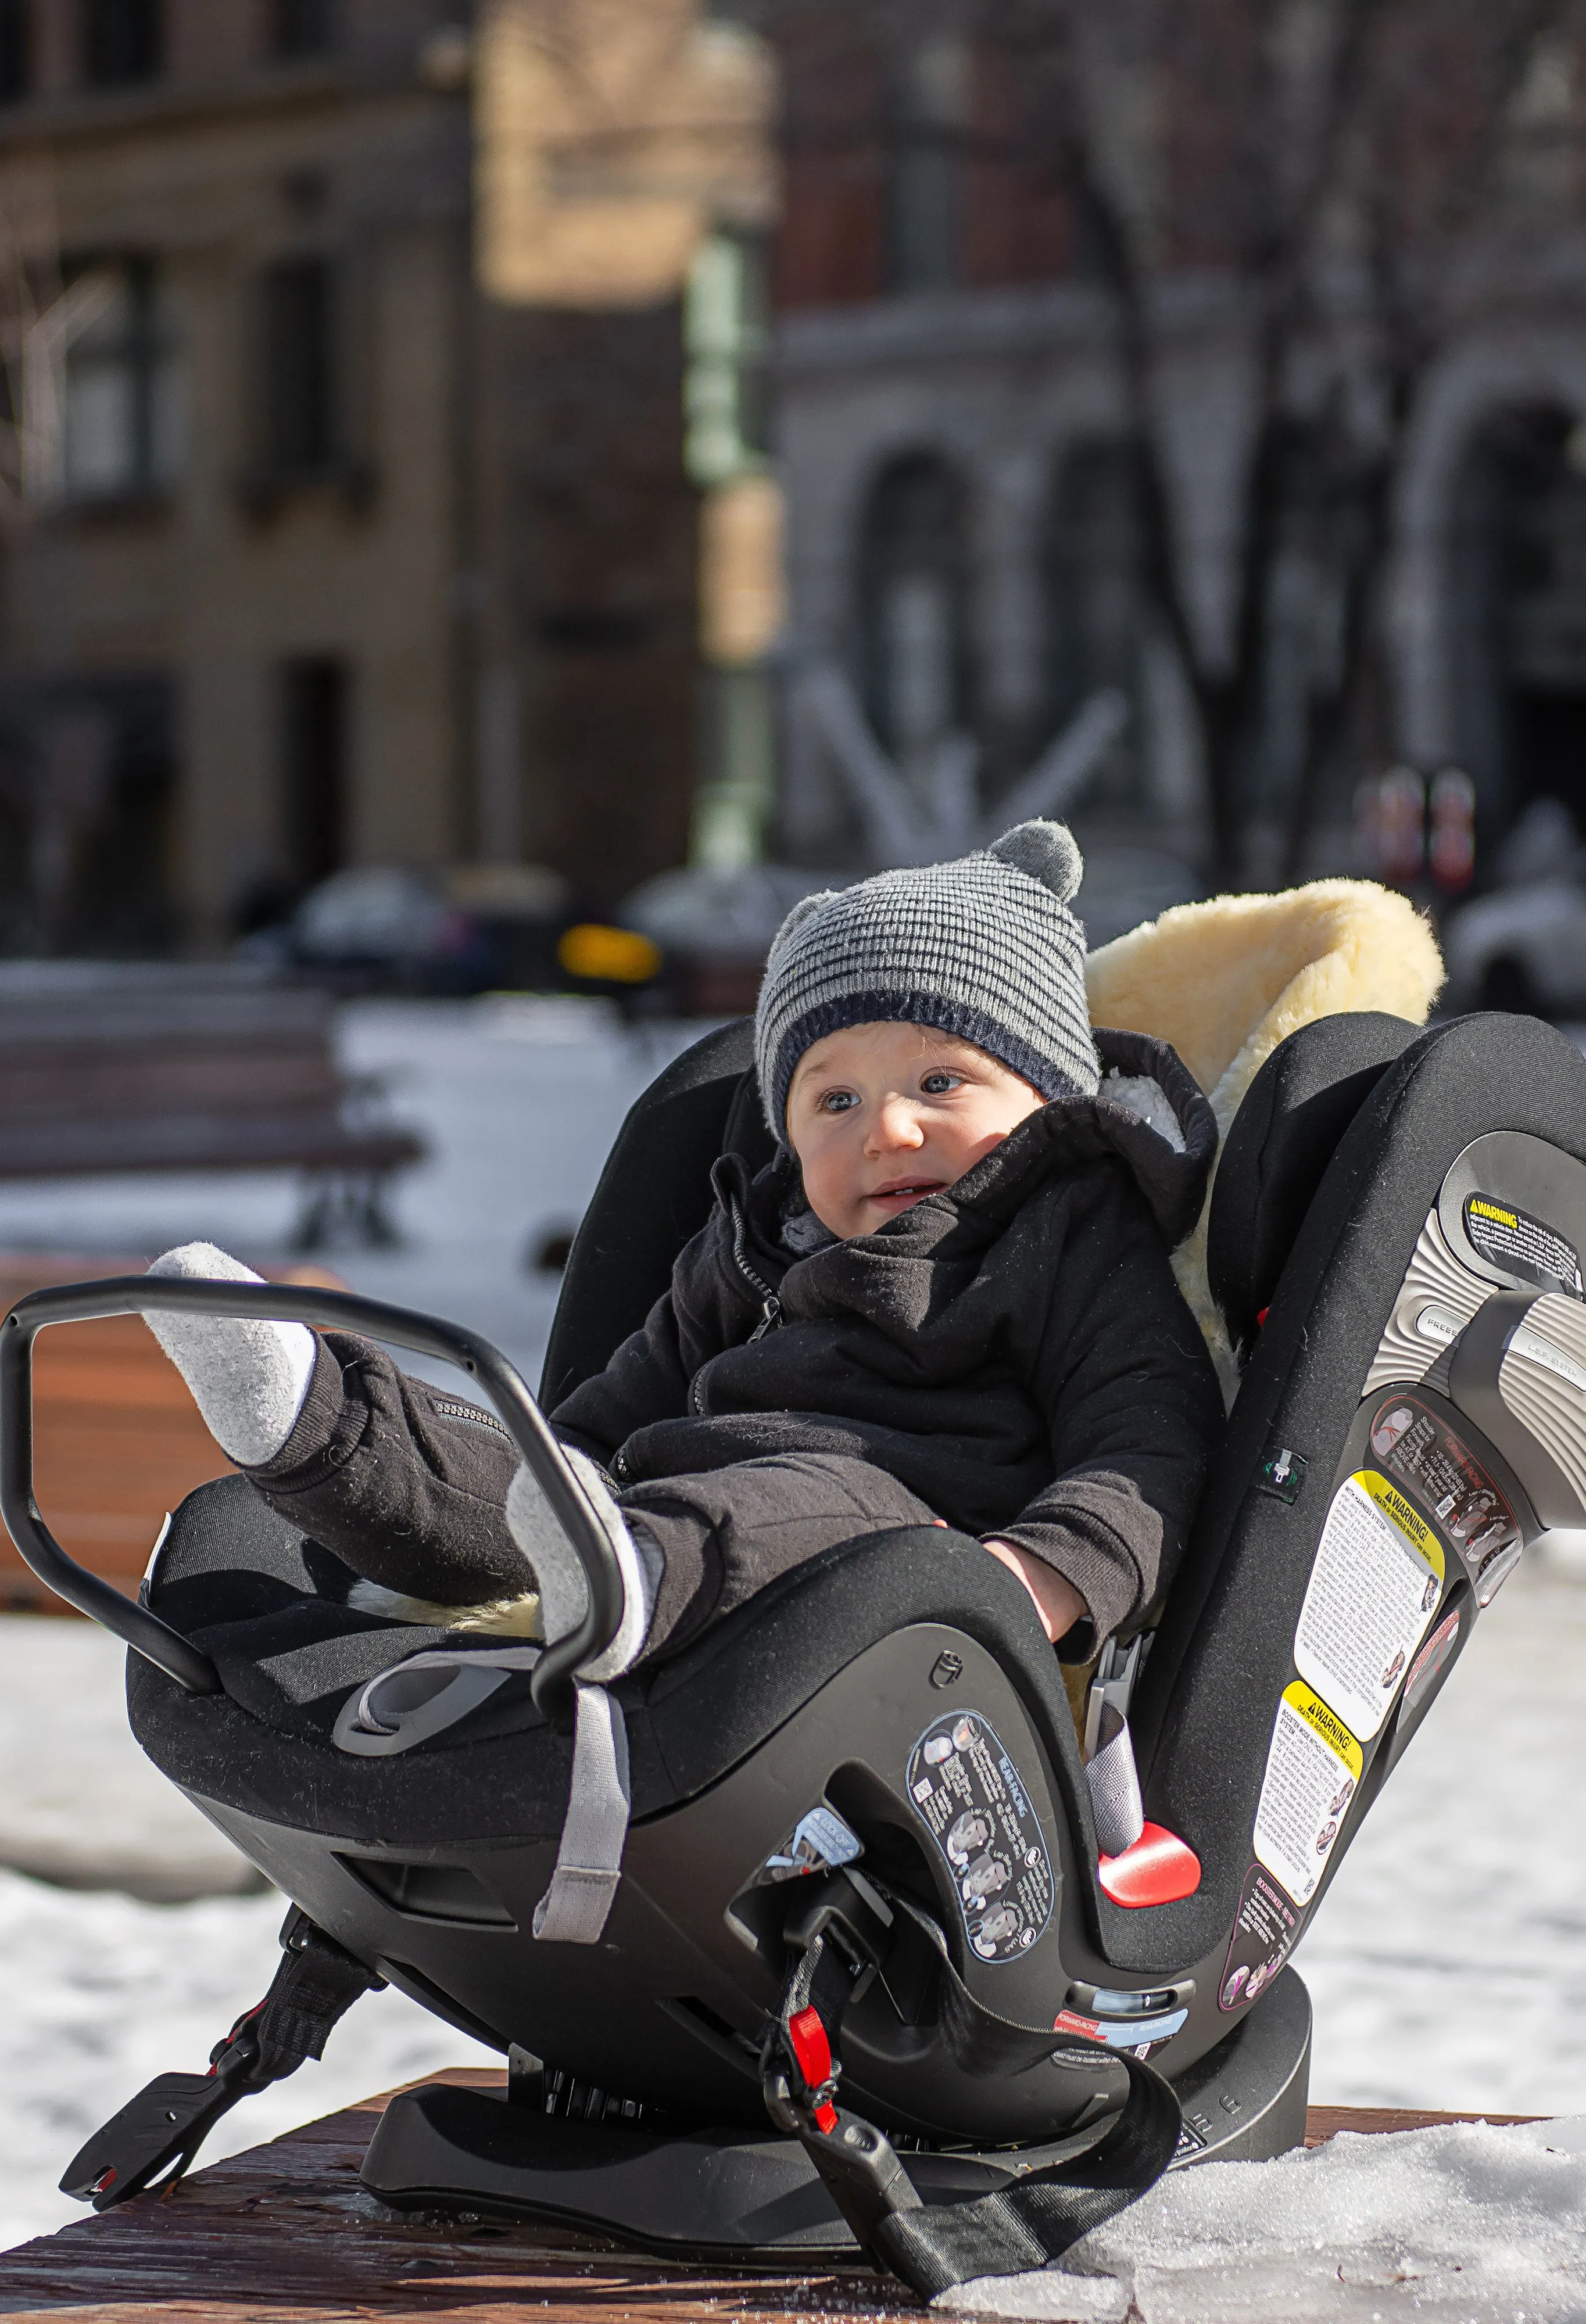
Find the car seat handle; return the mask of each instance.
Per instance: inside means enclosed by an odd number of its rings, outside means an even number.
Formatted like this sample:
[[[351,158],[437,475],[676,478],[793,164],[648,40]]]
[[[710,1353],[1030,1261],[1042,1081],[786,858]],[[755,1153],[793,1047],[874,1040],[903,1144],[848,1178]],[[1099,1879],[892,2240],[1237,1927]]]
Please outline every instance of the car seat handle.
[[[76,1563],[54,1538],[39,1510],[33,1490],[32,1347],[38,1332],[50,1324],[162,1310],[284,1322],[348,1331],[458,1365],[482,1388],[565,1530],[585,1572],[588,1600],[580,1622],[542,1653],[531,1688],[537,1706],[558,1727],[570,1726],[575,1703],[573,1673],[608,1645],[620,1622],[625,1593],[617,1555],[566,1457],[517,1370],[491,1342],[468,1328],[357,1294],[307,1286],[132,1276],[50,1286],[19,1299],[0,1323],[0,1513],[28,1566],[54,1592],[117,1637],[191,1693],[217,1692],[222,1683],[212,1659],[163,1619]]]

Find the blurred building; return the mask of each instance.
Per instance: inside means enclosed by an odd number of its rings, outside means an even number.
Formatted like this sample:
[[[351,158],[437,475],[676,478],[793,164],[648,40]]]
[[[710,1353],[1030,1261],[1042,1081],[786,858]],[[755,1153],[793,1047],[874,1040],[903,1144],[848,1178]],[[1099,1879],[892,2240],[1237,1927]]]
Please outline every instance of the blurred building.
[[[1182,661],[1153,597],[1119,355],[1120,326],[1092,216],[1063,177],[1060,103],[1033,130],[1024,87],[1041,60],[1013,56],[998,25],[1034,9],[762,3],[784,81],[784,214],[776,250],[774,364],[793,666],[840,669],[894,761],[927,781],[945,739],[971,738],[985,794],[995,800],[1099,687],[1121,688],[1132,715],[1074,807],[1087,844],[1124,856],[1145,848],[1206,870],[1208,812]],[[1456,116],[1470,90],[1407,80],[1398,100],[1405,152],[1470,151],[1492,164],[1485,219],[1467,230],[1461,315],[1422,372],[1395,481],[1382,614],[1351,696],[1348,743],[1332,749],[1296,847],[1308,870],[1349,868],[1349,790],[1359,773],[1404,756],[1428,773],[1453,762],[1475,778],[1484,846],[1535,796],[1562,798],[1586,830],[1586,239],[1581,206],[1581,61],[1570,32],[1494,0],[1518,63],[1498,118],[1452,133],[1407,115],[1421,97]],[[1260,11],[1196,6],[1159,15],[1105,90],[1100,155],[1161,244],[1147,281],[1160,400],[1192,616],[1212,636],[1232,621],[1250,403],[1250,303],[1229,254],[1252,221],[1236,217],[1240,42]],[[1344,612],[1318,542],[1332,515],[1303,482],[1287,498],[1263,611],[1266,645],[1238,794],[1256,874],[1273,872],[1306,737],[1306,702],[1324,698]],[[853,788],[802,711],[796,684],[789,692],[783,843],[802,862],[839,861],[857,846]],[[1296,399],[1322,427],[1327,405],[1312,385]],[[1340,395],[1370,396],[1342,364]]]
[[[214,939],[347,863],[543,860],[598,906],[685,853],[697,769],[698,493],[685,464],[683,299],[701,244],[766,223],[765,69],[747,36],[704,23],[692,0],[0,0],[0,306],[10,397],[0,641],[0,944],[102,948]]]

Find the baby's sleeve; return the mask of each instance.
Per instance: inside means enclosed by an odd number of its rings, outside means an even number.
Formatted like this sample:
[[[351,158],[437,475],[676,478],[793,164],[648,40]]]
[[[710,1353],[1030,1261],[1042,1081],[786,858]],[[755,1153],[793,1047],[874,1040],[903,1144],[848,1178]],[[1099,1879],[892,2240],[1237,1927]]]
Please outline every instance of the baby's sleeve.
[[[620,1344],[603,1370],[586,1380],[560,1402],[549,1416],[560,1439],[582,1450],[608,1470],[619,1449],[639,1427],[684,1415],[691,1373],[685,1360],[671,1291],[655,1302],[643,1326]]]
[[[1167,1589],[1183,1551],[1224,1416],[1215,1373],[1196,1323],[1177,1286],[1162,1236],[1136,1189],[1108,1169],[1079,1204],[1052,1270],[1052,1297],[1035,1361],[1033,1388],[1049,1425],[1055,1478],[997,1536],[1034,1552],[1072,1583],[1090,1608],[1094,1637],[1074,1635],[1068,1657],[1081,1660],[1109,1634],[1143,1613]]]

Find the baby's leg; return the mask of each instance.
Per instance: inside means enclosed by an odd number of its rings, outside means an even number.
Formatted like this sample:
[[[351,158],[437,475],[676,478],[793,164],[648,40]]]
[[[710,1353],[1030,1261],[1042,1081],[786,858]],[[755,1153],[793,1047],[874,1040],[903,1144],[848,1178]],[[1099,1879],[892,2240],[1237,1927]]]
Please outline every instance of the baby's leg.
[[[340,1332],[317,1337],[300,1324],[169,1313],[149,1314],[150,1327],[184,1376],[216,1440],[274,1508],[343,1560],[355,1574],[406,1595],[455,1607],[518,1594],[535,1588],[534,1572],[508,1530],[505,1502],[520,1459],[508,1434],[494,1417],[460,1398],[406,1376],[373,1343]],[[151,1273],[256,1283],[252,1271],[210,1245],[189,1245],[156,1262]]]
[[[792,1452],[740,1462],[716,1471],[642,1483],[621,1492],[618,1505],[636,1536],[643,1530],[659,1549],[662,1568],[645,1658],[676,1649],[787,1572],[851,1538],[886,1527],[940,1523],[928,1507],[888,1473],[857,1457],[813,1452]]]
[[[343,1560],[355,1573],[394,1591],[441,1605],[461,1607],[533,1590],[534,1574],[508,1529],[505,1505],[521,1455],[497,1419],[453,1394],[406,1375],[377,1346],[348,1333],[325,1333],[301,1412],[284,1444],[268,1462],[239,1464],[269,1505]]]

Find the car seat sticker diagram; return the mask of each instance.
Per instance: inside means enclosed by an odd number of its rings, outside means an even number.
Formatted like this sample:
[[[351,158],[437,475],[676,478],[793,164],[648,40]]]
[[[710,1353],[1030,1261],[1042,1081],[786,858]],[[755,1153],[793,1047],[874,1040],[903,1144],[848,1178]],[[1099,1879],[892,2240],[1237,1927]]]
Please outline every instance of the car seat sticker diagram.
[[[1312,1690],[1301,1681],[1291,1683],[1279,1702],[1255,1823],[1254,1853],[1296,1904],[1305,1905],[1316,1891],[1364,1769],[1360,1743]]]
[[[1455,1432],[1412,1394],[1387,1397],[1372,1417],[1372,1447],[1384,1465],[1414,1491],[1465,1563],[1474,1582],[1492,1574],[1499,1559],[1518,1555],[1521,1528],[1507,1498]]]
[[[1282,1968],[1299,1933],[1302,1920],[1277,1886],[1258,1865],[1251,1865],[1246,1877],[1219,1988],[1219,2007],[1229,2013],[1255,1999]]]
[[[1407,1664],[1442,1593],[1445,1559],[1437,1534],[1390,1481],[1369,1470],[1345,1478],[1330,1508],[1300,1614],[1293,1654],[1299,1674],[1317,1689],[1352,1732],[1366,1740],[1377,1735],[1387,1716]],[[1373,1444],[1400,1420],[1396,1408],[1373,1436]],[[1402,1426],[1408,1427],[1414,1416],[1405,1404]]]
[[[976,1955],[992,1964],[1020,1958],[1041,1938],[1052,1916],[1054,1885],[1045,1840],[1016,1768],[988,1722],[978,1712],[960,1711],[940,1716],[920,1737],[910,1756],[906,1778],[911,1799],[945,1858],[956,1891],[968,1941]]]
[[[1579,1297],[1582,1296],[1582,1280],[1578,1251],[1563,1235],[1523,1209],[1479,1193],[1468,1196],[1463,1206],[1463,1223],[1472,1247],[1491,1264],[1507,1274],[1550,1291],[1561,1286]]]

